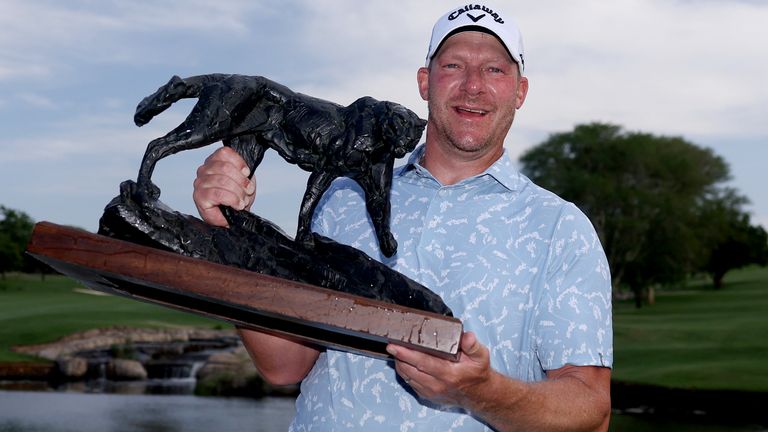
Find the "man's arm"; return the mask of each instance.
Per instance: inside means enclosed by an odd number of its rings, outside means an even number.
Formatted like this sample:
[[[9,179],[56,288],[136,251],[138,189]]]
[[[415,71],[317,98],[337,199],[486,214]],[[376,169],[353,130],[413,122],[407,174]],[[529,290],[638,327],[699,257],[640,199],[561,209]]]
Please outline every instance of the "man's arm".
[[[455,363],[392,344],[387,347],[388,352],[396,358],[396,369],[399,375],[422,397],[437,403],[462,407],[498,431],[607,431],[610,414],[610,369],[596,366],[567,366],[547,372],[548,379],[542,382],[528,383],[507,377],[491,368],[489,350],[477,340],[473,333],[469,332],[462,336],[460,361]]]
[[[203,220],[213,225],[226,226],[227,222],[219,209],[219,205],[226,205],[239,210],[251,208],[255,195],[255,182],[247,176],[250,174],[245,162],[238,153],[228,147],[222,147],[208,157],[198,169],[194,185],[193,199]],[[255,365],[263,377],[273,385],[285,385],[297,383],[302,380],[313,366],[319,354],[319,350],[313,347],[256,331],[239,329],[240,336]]]
[[[313,366],[318,357],[320,352],[317,348],[268,334],[250,330],[238,329],[241,338],[255,365],[262,377],[272,385],[288,385],[300,382],[307,374]]]

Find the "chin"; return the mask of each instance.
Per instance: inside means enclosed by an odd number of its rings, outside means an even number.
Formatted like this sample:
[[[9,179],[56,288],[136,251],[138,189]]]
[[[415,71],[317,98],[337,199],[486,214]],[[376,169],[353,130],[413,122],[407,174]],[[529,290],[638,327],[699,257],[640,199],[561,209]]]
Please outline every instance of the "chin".
[[[465,141],[452,141],[451,143],[454,148],[464,153],[484,153],[497,147],[497,146],[492,143],[488,141],[463,140]]]

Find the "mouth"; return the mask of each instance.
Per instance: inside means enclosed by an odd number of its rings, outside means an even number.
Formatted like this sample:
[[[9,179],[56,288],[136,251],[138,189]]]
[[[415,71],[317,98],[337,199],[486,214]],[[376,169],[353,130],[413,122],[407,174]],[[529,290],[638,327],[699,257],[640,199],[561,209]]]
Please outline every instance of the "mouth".
[[[473,118],[482,117],[488,114],[489,111],[477,108],[473,108],[462,106],[455,106],[454,109],[456,113],[463,117]]]

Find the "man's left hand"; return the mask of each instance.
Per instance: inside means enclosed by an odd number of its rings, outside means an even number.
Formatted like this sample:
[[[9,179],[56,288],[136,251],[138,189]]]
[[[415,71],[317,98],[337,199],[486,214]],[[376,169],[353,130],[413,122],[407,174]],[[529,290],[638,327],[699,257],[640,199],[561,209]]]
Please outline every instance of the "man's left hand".
[[[490,366],[490,357],[488,348],[481,344],[474,333],[468,331],[462,335],[460,343],[460,358],[457,363],[397,345],[391,344],[387,346],[387,352],[396,359],[396,371],[405,382],[410,385],[419,396],[436,403],[451,406],[466,406],[469,400],[482,392],[483,387],[490,381],[493,372]]]

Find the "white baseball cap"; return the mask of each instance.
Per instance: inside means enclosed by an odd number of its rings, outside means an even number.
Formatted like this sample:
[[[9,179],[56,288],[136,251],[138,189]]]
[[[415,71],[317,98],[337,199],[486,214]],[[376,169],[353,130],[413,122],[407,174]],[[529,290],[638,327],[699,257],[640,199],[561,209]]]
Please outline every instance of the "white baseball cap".
[[[521,76],[524,70],[524,62],[522,37],[518,27],[509,16],[503,15],[496,9],[480,4],[468,4],[449,11],[436,22],[433,29],[426,61],[427,66],[447,38],[458,32],[473,30],[486,32],[494,35],[500,40],[518,66]]]

